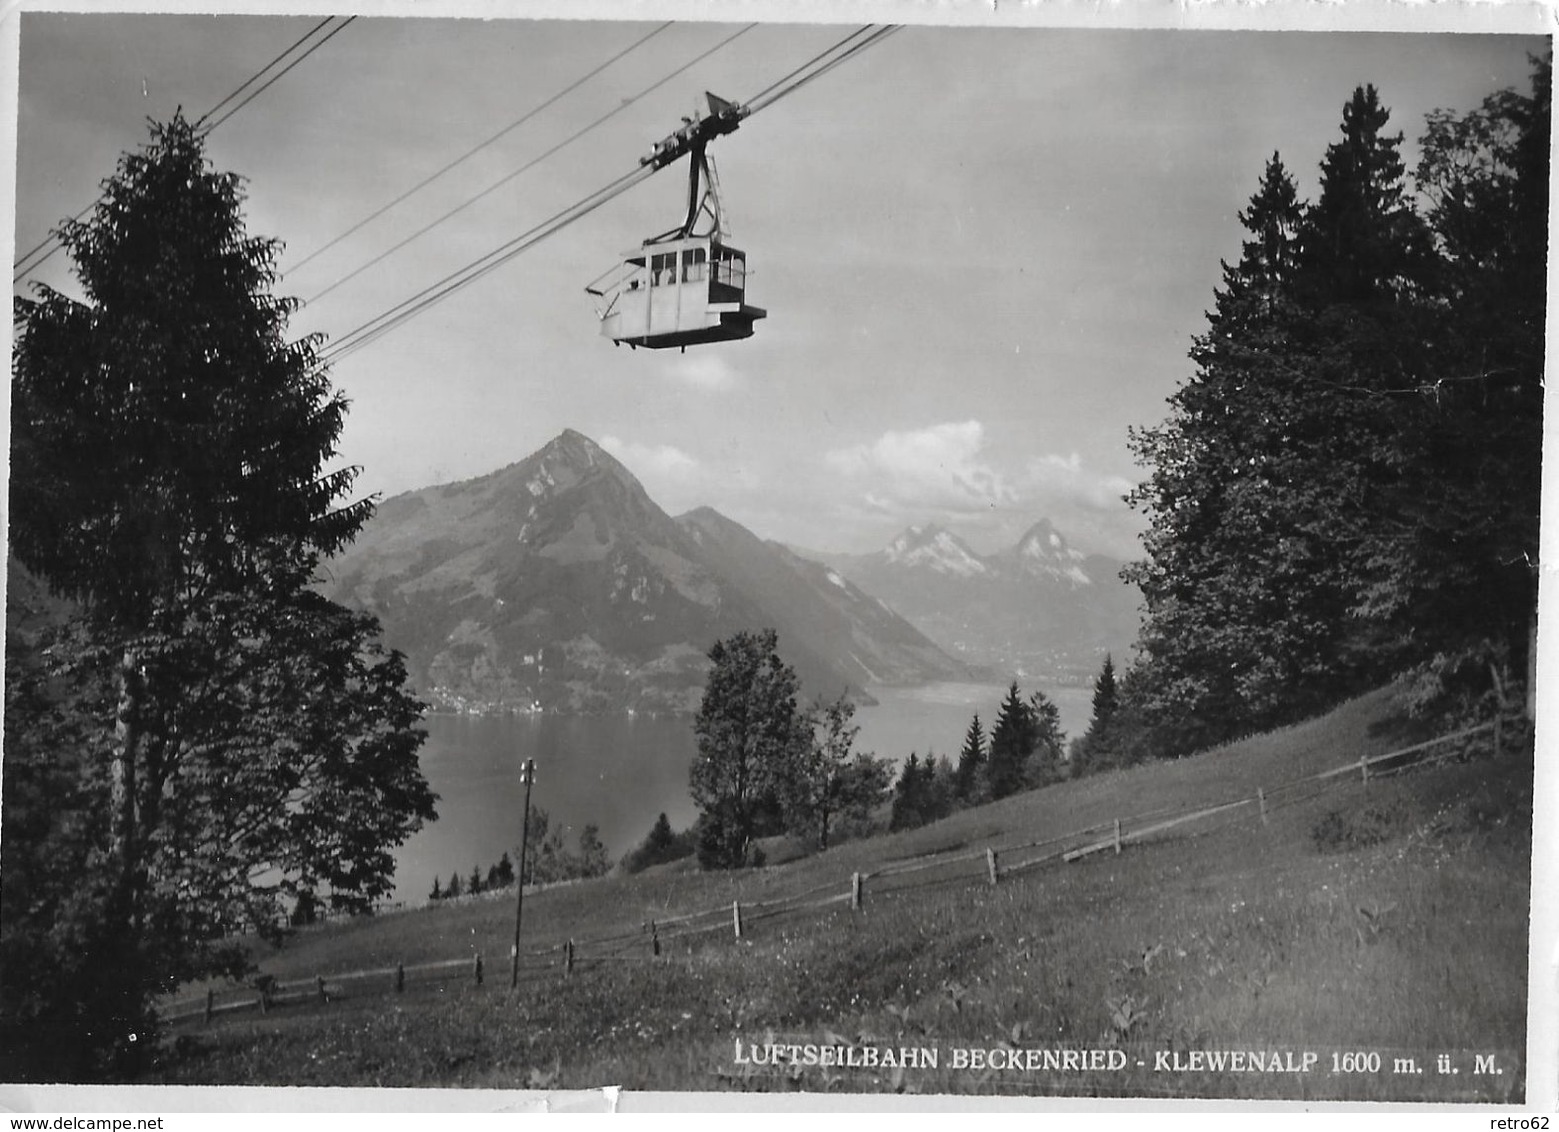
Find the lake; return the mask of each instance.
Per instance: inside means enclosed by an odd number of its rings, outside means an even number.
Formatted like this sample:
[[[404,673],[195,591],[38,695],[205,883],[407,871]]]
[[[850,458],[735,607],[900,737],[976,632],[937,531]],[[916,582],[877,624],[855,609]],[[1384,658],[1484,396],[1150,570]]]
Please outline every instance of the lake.
[[[526,757],[537,763],[531,804],[546,811],[572,851],[585,823],[595,823],[614,861],[643,840],[659,813],[665,812],[674,828],[686,828],[697,814],[688,792],[689,769],[696,750],[691,717],[525,715],[524,716],[433,715],[427,719],[428,740],[422,752],[422,769],[439,798],[439,818],[397,850],[397,900],[418,901],[428,894],[436,875],[444,883],[457,871],[464,884],[476,864],[485,872],[506,851],[513,857],[519,841],[524,789],[518,769]],[[911,688],[871,688],[878,705],[858,708],[854,721],[861,727],[855,747],[901,763],[911,752],[944,754],[956,760],[972,715],[978,711],[987,734],[1007,687],[980,684],[940,683]],[[1091,688],[1063,687],[1044,689],[1060,711],[1062,728],[1069,738],[1083,733],[1091,713]]]

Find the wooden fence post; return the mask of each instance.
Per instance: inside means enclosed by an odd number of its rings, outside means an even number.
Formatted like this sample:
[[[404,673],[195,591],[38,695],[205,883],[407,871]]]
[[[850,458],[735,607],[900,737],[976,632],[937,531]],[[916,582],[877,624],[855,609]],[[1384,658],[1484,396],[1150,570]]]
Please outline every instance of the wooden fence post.
[[[651,931],[652,955],[658,957],[661,953],[661,946],[658,935],[658,926],[653,920],[651,923]]]
[[[398,962],[395,975],[395,989],[398,994],[404,992],[405,986],[405,971],[403,962]]]
[[[212,1019],[214,1011],[214,1000],[215,994],[214,989],[208,988],[205,1007],[204,1018],[204,1024],[209,1025]]]
[[[739,900],[733,900],[732,907],[734,938],[739,942],[742,937],[742,924]]]
[[[477,986],[482,985],[484,979],[483,962],[480,951],[475,955],[474,966],[474,980]]]
[[[1369,781],[1369,765],[1366,759],[1361,758],[1360,762],[1361,772],[1361,780],[1363,784],[1367,786]]]
[[[318,1000],[320,1004],[324,1004],[328,1003],[325,980],[322,975],[316,975],[316,987]]]
[[[998,881],[998,872],[997,857],[995,852],[992,848],[987,848],[986,853],[986,860],[989,882],[993,887],[997,885]]]
[[[1267,807],[1263,788],[1258,787],[1258,801],[1261,820],[1264,825],[1268,824],[1268,820]]]
[[[852,876],[851,899],[851,910],[860,910],[862,903],[862,878],[860,872],[854,872]]]
[[[1121,851],[1121,821],[1117,817],[1114,821],[1113,842],[1114,852],[1118,855]]]
[[[564,977],[567,978],[571,977],[574,964],[575,945],[573,940],[569,939],[565,944],[564,957]]]

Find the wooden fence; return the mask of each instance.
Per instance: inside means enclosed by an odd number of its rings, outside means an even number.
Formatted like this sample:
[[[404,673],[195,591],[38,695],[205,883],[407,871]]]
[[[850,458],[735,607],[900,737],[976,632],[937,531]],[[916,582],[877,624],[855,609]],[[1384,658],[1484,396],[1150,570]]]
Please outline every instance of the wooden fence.
[[[846,905],[860,911],[870,896],[894,895],[934,885],[975,882],[996,885],[1004,878],[1047,864],[1072,862],[1103,851],[1116,853],[1166,832],[1220,817],[1227,819],[1255,814],[1264,825],[1274,809],[1308,800],[1338,785],[1360,784],[1413,767],[1467,756],[1467,745],[1485,732],[1494,731],[1496,753],[1502,738],[1499,719],[1271,787],[1258,787],[1254,795],[1203,806],[1169,807],[1130,815],[1041,839],[996,844],[977,849],[952,849],[896,861],[870,871],[853,873],[844,892],[838,879],[768,901],[740,901],[644,923],[637,928],[521,953],[521,968],[527,975],[570,977],[581,967],[655,959],[669,943],[728,931],[737,942],[755,925],[780,916]],[[173,1003],[162,1016],[165,1022],[211,1021],[219,1016],[248,1010],[263,1014],[282,1005],[325,1004],[336,998],[392,993],[459,982],[480,986],[484,981],[483,956],[479,952],[459,959],[345,972],[282,983],[261,975],[249,987],[207,991],[205,998]]]

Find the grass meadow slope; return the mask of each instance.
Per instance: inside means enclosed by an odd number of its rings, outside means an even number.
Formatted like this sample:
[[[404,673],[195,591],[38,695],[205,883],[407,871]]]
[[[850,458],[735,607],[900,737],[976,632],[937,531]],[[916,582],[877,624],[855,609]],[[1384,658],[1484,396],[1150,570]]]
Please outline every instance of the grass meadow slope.
[[[1321,1099],[1518,1101],[1523,1098],[1532,778],[1530,746],[1492,758],[1487,751],[1363,783],[1350,775],[1324,790],[1272,792],[1274,786],[1401,746],[1415,738],[1387,725],[1389,701],[1377,692],[1314,721],[1192,758],[1069,782],[956,815],[935,825],[750,872],[707,875],[676,866],[526,894],[520,989],[508,989],[513,893],[305,930],[257,960],[281,982],[325,976],[330,1001],[180,1022],[154,1080],[170,1083],[578,1088],[614,1084],[637,1090],[813,1090]],[[1260,786],[1272,796],[1266,823],[1251,806],[1069,863],[1055,861],[988,882],[982,859],[866,881],[862,909],[849,907],[850,877],[939,849],[961,856],[1146,813],[1252,796]],[[737,1042],[940,1049],[937,1067],[758,1066],[737,1056]],[[1053,1072],[953,1067],[955,1048],[1023,1050],[1050,1047],[1125,1050],[1124,1069]],[[1309,1073],[1221,1072],[1188,1060],[1192,1050],[1317,1051],[1321,1062]],[[469,961],[443,974],[409,976],[400,995],[386,976],[337,980],[340,973],[456,959]],[[1379,1052],[1380,1071],[1331,1072],[1333,1052]],[[1471,1073],[1473,1054],[1494,1055],[1500,1072]],[[578,940],[573,973],[564,978],[562,944]],[[731,901],[745,906],[742,939],[733,939]],[[840,897],[799,911],[771,901]],[[487,978],[478,986],[469,969],[480,952]]]

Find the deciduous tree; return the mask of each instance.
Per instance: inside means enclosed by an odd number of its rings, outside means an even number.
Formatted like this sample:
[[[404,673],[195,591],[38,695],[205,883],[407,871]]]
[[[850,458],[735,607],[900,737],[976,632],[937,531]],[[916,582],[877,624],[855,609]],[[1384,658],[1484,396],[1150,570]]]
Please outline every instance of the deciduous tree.
[[[786,793],[786,815],[792,831],[813,839],[818,849],[828,849],[832,825],[843,814],[862,821],[882,800],[893,778],[886,761],[852,749],[859,727],[851,723],[856,707],[843,695],[831,702],[816,701],[804,717],[811,734],[809,742],[799,750],[787,770]]]
[[[777,811],[789,767],[810,742],[810,736],[797,706],[798,678],[777,654],[777,634],[772,629],[755,633],[743,631],[716,643],[708,653],[712,666],[695,725],[698,753],[689,776],[692,795],[701,812],[699,859],[708,868],[735,868],[750,863],[752,843],[768,816]]]
[[[581,831],[579,839],[579,875],[585,878],[604,876],[610,871],[611,865],[605,844],[600,839],[598,825],[587,822]]]

